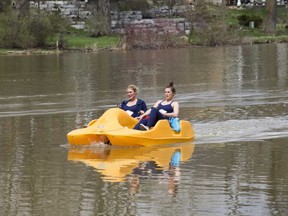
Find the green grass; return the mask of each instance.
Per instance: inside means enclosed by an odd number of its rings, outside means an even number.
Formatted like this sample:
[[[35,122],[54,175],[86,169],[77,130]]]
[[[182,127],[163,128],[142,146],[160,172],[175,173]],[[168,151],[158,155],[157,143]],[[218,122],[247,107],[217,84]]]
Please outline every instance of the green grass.
[[[227,22],[231,22],[235,23],[239,21],[237,19],[238,16],[246,14],[247,15],[257,15],[263,17],[261,18],[265,18],[266,14],[266,9],[263,7],[251,7],[253,8],[241,9],[228,9],[227,12]]]
[[[99,50],[100,49],[109,49],[115,47],[116,47],[119,42],[120,38],[119,36],[107,36],[103,37],[93,38],[83,35],[70,35],[65,37],[66,43],[67,41],[67,45],[66,49],[74,49],[85,50],[89,49],[95,51]],[[21,53],[25,53],[24,50],[14,49],[0,49],[0,55],[5,55]],[[25,52],[29,52],[42,54],[41,53],[53,52],[53,49],[45,50],[44,49],[36,50],[33,49]],[[55,45],[55,38],[50,38],[49,41],[50,46]]]
[[[7,52],[11,50],[9,49],[8,49],[0,48],[0,53],[5,52]]]
[[[21,52],[21,50],[17,49],[8,49],[0,48],[0,55],[6,55],[13,52]]]
[[[256,37],[252,37],[252,43],[255,44],[272,43],[287,43],[288,41],[288,35],[284,35],[280,36],[266,36]]]
[[[116,36],[107,36],[95,38],[91,38],[91,37],[76,35],[78,36],[68,36],[66,37],[68,48],[77,48],[75,49],[88,48],[97,49],[110,48],[114,47],[119,43],[120,37]]]

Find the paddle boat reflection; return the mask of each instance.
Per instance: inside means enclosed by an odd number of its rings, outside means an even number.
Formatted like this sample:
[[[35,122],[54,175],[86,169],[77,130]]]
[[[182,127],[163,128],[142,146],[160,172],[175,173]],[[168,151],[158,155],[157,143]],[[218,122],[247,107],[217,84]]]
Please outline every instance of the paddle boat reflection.
[[[181,144],[167,146],[127,148],[100,147],[90,148],[71,148],[68,152],[68,160],[73,161],[81,162],[96,169],[96,171],[100,173],[103,180],[109,182],[125,182],[127,179],[131,186],[131,193],[137,192],[137,188],[139,185],[139,178],[147,176],[157,176],[161,179],[166,176],[168,181],[172,177],[179,177],[180,173],[180,163],[189,160],[192,156],[194,149],[194,143],[188,143],[179,145]],[[172,182],[176,179],[172,180]]]

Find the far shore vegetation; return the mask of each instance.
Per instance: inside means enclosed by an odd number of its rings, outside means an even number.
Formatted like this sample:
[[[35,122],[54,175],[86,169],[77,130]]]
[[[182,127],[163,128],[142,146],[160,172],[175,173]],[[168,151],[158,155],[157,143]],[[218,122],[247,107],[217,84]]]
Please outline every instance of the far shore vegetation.
[[[275,9],[269,12],[269,7],[255,7],[233,8],[222,5],[218,6],[206,3],[202,0],[198,0],[196,4],[180,16],[187,19],[192,24],[188,34],[178,35],[164,35],[160,36],[151,34],[149,40],[141,35],[137,35],[132,31],[128,31],[123,35],[118,35],[112,34],[110,29],[105,25],[93,22],[97,18],[98,21],[107,22],[107,18],[102,14],[95,14],[86,24],[88,28],[85,30],[78,30],[71,27],[68,20],[60,15],[57,11],[47,13],[36,11],[31,11],[27,14],[16,13],[9,9],[0,11],[0,55],[14,54],[47,53],[71,51],[93,51],[119,49],[157,49],[173,47],[202,46],[217,46],[247,44],[272,43],[288,43],[288,9],[283,6],[278,6],[276,19],[274,20],[275,30],[271,32],[271,28],[267,30],[267,23],[270,13],[275,13]]]

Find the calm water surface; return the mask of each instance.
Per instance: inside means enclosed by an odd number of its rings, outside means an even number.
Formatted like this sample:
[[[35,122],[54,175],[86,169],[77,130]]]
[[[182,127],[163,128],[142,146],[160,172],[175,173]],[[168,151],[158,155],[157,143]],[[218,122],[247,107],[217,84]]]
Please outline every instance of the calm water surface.
[[[271,44],[269,45],[241,46],[218,48],[200,48],[167,50],[94,53],[74,53],[55,55],[27,56],[0,56],[0,215],[45,215],[49,216],[92,215],[234,215],[288,215],[288,79],[288,44]],[[163,89],[170,81],[174,81],[177,92],[176,100],[180,102],[180,118],[189,120],[193,125],[196,134],[195,141],[191,143],[149,148],[109,148],[102,145],[87,147],[73,147],[68,145],[66,135],[69,131],[81,127],[124,99],[127,85],[133,83],[140,87],[139,97],[146,100],[149,106],[163,96]],[[176,159],[181,154],[181,163]]]

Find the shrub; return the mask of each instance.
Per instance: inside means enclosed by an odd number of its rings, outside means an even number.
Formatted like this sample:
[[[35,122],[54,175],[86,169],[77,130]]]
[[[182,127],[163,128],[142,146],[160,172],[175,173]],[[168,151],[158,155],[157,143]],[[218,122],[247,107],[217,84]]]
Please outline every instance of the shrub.
[[[188,45],[188,44],[187,40],[183,40],[179,35],[172,34],[168,32],[162,34],[158,31],[152,28],[145,28],[141,29],[134,26],[129,26],[126,30],[126,35],[122,41],[121,44],[125,44],[127,49],[161,49],[183,47]]]
[[[221,24],[213,23],[213,25],[208,26],[205,28],[200,28],[196,30],[196,34],[198,39],[196,44],[192,40],[192,44],[194,44],[204,46],[214,46],[229,45],[233,45],[240,44],[241,40],[238,33],[239,32],[234,29],[230,29],[225,25]]]
[[[43,47],[45,46],[46,38],[52,35],[53,34],[52,30],[52,26],[50,21],[48,17],[45,17],[40,14],[38,14],[31,17],[28,22],[28,28],[31,34],[34,38],[34,46],[39,47]]]
[[[5,48],[27,48],[33,46],[33,42],[34,38],[33,37],[29,32],[29,31],[25,22],[20,22],[16,14],[10,14],[7,16],[8,15],[4,13],[0,15],[0,47]]]
[[[254,27],[256,28],[260,28],[263,22],[263,18],[260,16],[254,14],[250,15],[246,14],[243,14],[237,17],[238,20],[240,25],[244,26],[249,27],[250,22],[254,21]]]
[[[42,48],[47,46],[47,38],[52,37],[57,35],[60,42],[60,46],[65,43],[63,36],[65,32],[66,24],[60,16],[57,17],[53,14],[44,14],[32,13],[28,16],[19,17],[16,13],[7,12],[0,14],[0,48],[19,48],[24,49],[38,47],[42,47]]]
[[[118,7],[120,11],[130,11],[130,10],[134,11],[139,10],[144,11],[150,8],[150,6],[147,2],[146,0],[123,0],[118,2]]]
[[[240,14],[237,18],[239,22],[240,25],[243,26],[249,26],[250,18],[250,16],[245,14],[241,15]]]
[[[10,4],[9,0],[1,0],[0,3],[0,12],[2,12],[6,10]]]

